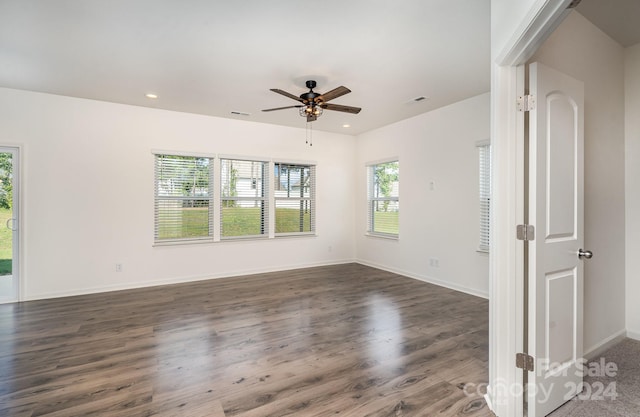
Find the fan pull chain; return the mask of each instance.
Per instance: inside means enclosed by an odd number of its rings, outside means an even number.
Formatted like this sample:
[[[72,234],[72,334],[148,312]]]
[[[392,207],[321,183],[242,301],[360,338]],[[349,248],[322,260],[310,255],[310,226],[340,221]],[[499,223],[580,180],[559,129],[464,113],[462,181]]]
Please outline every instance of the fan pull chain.
[[[312,139],[312,123],[308,121],[307,120],[306,129],[306,142],[304,142],[310,146],[313,146]]]

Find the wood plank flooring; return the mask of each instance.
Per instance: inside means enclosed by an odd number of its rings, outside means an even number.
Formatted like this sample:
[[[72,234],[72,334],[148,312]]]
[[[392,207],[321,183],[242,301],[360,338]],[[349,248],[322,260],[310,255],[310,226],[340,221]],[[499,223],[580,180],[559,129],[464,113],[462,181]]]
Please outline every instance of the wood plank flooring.
[[[348,264],[82,296],[0,305],[0,416],[108,416],[269,417],[298,416],[492,416],[477,387],[488,380],[488,301],[362,265]]]

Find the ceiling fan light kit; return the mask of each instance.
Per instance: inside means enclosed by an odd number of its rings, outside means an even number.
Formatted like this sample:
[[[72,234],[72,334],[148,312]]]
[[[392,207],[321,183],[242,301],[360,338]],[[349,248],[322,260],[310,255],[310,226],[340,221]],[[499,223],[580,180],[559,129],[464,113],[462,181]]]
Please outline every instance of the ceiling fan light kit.
[[[322,107],[320,107],[316,105],[317,106],[304,106],[300,107],[299,112],[300,116],[304,117],[313,116],[317,119],[318,116],[322,115],[323,111]]]

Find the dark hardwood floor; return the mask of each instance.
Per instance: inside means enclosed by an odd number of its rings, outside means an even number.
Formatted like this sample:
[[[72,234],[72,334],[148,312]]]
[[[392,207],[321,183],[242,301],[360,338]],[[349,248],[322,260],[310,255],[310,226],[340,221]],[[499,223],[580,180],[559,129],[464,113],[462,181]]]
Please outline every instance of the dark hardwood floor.
[[[478,391],[487,380],[488,342],[488,304],[486,300],[357,264],[349,264],[74,297],[0,305],[0,416],[172,416],[207,417],[358,416],[492,416]]]

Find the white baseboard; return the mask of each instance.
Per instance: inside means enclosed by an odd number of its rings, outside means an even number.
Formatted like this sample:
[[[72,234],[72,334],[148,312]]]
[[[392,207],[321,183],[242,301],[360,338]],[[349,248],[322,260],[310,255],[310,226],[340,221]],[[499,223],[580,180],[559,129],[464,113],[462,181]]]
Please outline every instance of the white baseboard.
[[[461,292],[486,299],[490,298],[489,297],[488,291],[483,291],[458,285],[450,282],[423,275],[421,275],[395,268],[389,267],[364,260],[356,260],[357,263],[401,275],[414,279],[429,283]]]
[[[420,275],[399,269],[390,267],[363,260],[346,259],[327,262],[319,262],[287,265],[267,268],[258,268],[199,275],[176,277],[158,280],[142,281],[137,281],[112,285],[89,287],[76,290],[68,290],[56,292],[49,292],[30,294],[22,301],[56,298],[124,290],[199,281],[240,276],[305,268],[353,263],[357,263],[394,273],[447,288],[483,298],[488,299],[488,292],[465,287],[431,277]]]
[[[484,396],[484,399],[486,403],[489,410],[495,414],[495,411],[492,404],[492,400],[490,394],[489,396],[489,391],[490,387],[488,385],[487,388],[487,392]]]
[[[629,338],[640,341],[640,331],[628,330],[626,332],[626,336]]]
[[[22,301],[29,301],[92,294],[158,286],[201,281],[215,279],[226,278],[264,273],[283,271],[305,268],[355,263],[355,259],[346,259],[344,260],[336,260],[328,262],[318,262],[302,264],[294,264],[275,267],[240,270],[208,274],[177,277],[157,280],[141,281],[137,281],[112,285],[89,287],[76,290],[69,290],[57,292],[50,292],[31,294]]]
[[[588,360],[592,360],[597,359],[604,352],[613,346],[617,344],[623,340],[628,336],[628,332],[624,329],[623,329],[606,338],[588,349],[584,351],[583,357]]]

